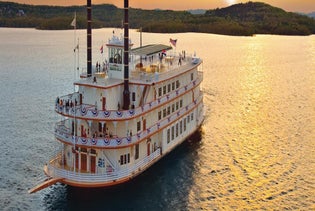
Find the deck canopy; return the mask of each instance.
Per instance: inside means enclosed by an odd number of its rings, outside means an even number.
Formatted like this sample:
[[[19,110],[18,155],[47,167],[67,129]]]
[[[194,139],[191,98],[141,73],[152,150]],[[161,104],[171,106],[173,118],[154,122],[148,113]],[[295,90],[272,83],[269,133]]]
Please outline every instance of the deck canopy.
[[[150,44],[152,45],[148,45],[141,47],[135,48],[131,50],[131,54],[136,55],[143,56],[147,56],[159,53],[165,50],[169,50],[173,48],[170,46],[165,45],[161,44]]]

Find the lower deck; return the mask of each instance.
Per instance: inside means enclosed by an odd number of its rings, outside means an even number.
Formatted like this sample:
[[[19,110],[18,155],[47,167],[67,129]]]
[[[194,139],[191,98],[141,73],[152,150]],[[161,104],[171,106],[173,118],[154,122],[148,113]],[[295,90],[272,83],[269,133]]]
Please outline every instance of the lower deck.
[[[199,129],[203,121],[204,116],[203,112],[196,113],[192,112],[157,133],[143,141],[137,145],[133,145],[129,147],[121,149],[84,149],[77,147],[73,149],[73,146],[65,145],[61,150],[47,165],[44,172],[50,177],[55,178],[63,178],[61,182],[72,186],[85,187],[101,187],[119,184],[131,179],[142,172],[176,147],[184,141],[197,130]]]
[[[160,148],[156,150],[156,151],[152,153],[144,159],[143,159],[131,168],[127,168],[118,170],[109,170],[104,173],[98,173],[88,172],[83,169],[74,169],[62,163],[61,154],[57,157],[49,162],[45,167],[45,174],[51,177],[62,178],[61,182],[72,186],[83,187],[102,187],[111,186],[122,183],[126,181],[131,179],[142,172],[158,160],[162,156]]]

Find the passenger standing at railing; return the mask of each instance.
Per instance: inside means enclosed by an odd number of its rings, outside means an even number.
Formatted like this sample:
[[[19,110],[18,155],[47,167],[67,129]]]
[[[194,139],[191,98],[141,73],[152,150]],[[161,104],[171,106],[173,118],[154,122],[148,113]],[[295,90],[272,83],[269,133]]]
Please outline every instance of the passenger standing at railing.
[[[160,54],[158,54],[159,58],[161,64],[163,59],[163,54],[158,53]]]
[[[179,57],[178,65],[181,66],[181,54]]]
[[[68,108],[70,104],[69,105],[69,100],[67,100],[66,102],[66,106],[67,110]]]
[[[86,131],[85,127],[81,132],[82,137],[87,137]]]

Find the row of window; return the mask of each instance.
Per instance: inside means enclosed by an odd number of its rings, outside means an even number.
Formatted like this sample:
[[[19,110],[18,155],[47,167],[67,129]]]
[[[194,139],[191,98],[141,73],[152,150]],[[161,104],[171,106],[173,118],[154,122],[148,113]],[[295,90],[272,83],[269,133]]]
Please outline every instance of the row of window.
[[[130,153],[126,153],[128,154],[124,154],[120,156],[120,160],[119,161],[120,165],[124,165],[130,163]],[[135,159],[136,161],[139,157],[139,144],[136,144],[135,147]]]
[[[180,87],[180,83],[178,79],[176,82],[173,82],[163,86],[164,87],[159,87],[158,92],[158,96],[161,97],[161,96],[166,94],[179,88]]]
[[[160,97],[175,90],[176,88],[177,90],[180,86],[180,84],[179,80],[176,80],[176,82],[173,82],[163,86],[164,87],[159,87],[158,92],[158,96]],[[191,73],[190,76],[190,80],[193,81],[194,79],[194,73]]]
[[[130,163],[130,153],[126,154],[120,156],[120,162],[119,160],[120,164],[121,165],[122,165]]]
[[[189,124],[194,118],[194,116],[192,112],[191,114],[187,115],[188,116],[181,120],[170,128],[167,129],[167,143],[171,143],[169,142],[172,141],[184,132],[187,130],[186,124]]]
[[[180,100],[174,103],[166,108],[163,109],[163,111],[159,111],[158,114],[158,120],[161,120],[162,119],[162,115],[163,113],[163,118],[164,118],[172,113],[173,113],[183,107],[183,101],[181,98]]]

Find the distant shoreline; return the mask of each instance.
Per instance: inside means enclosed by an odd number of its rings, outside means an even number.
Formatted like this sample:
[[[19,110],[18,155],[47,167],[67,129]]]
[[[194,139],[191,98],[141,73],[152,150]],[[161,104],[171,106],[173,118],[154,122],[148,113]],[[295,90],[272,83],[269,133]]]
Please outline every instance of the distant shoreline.
[[[224,8],[212,10],[208,10],[203,14],[192,14],[186,11],[158,10],[146,10],[130,8],[130,28],[138,29],[141,28],[143,32],[159,33],[181,33],[192,32],[227,35],[238,36],[253,36],[257,34],[286,35],[308,35],[315,34],[315,19],[299,14],[285,11],[279,8],[273,7],[264,3],[254,2],[247,2],[234,5]],[[81,29],[86,29],[86,11],[85,6],[57,7],[58,6],[38,6],[5,2],[0,2],[0,27],[27,28],[34,28],[42,30],[63,30],[72,29],[71,23],[76,11],[76,28]],[[116,6],[108,4],[93,5],[93,20],[92,25],[93,29],[104,28],[120,28],[122,24],[123,9],[117,8]]]
[[[292,37],[296,36],[297,37],[302,36],[300,37],[311,36],[315,36],[315,32],[314,34],[306,35],[288,35],[270,34],[255,34],[247,36],[239,35],[232,35],[220,34],[212,33],[194,32],[181,32],[177,33],[168,33],[168,34],[172,34],[191,33],[197,33],[218,35],[227,36],[247,37],[264,36],[288,36]],[[75,29],[39,29],[32,27],[0,27],[0,31],[2,29],[28,29],[40,31],[71,31]],[[105,29],[118,29],[114,27],[103,27],[101,28],[95,28],[92,30]],[[148,33],[156,33],[158,34],[160,32],[145,32]],[[130,30],[137,30],[139,29],[130,28]],[[86,29],[81,28],[83,29],[76,29],[85,31]],[[162,34],[166,34],[167,33],[160,33]]]

